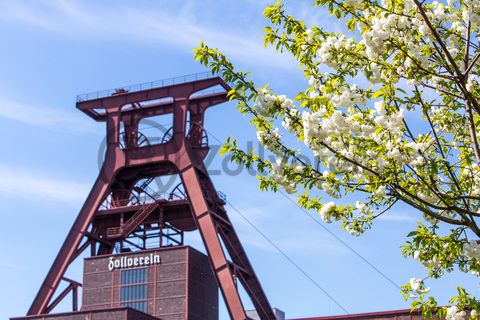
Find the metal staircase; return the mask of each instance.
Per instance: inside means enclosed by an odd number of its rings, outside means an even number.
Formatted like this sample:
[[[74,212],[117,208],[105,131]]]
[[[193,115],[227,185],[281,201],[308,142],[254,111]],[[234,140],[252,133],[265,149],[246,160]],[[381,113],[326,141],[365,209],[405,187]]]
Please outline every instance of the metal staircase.
[[[107,239],[116,239],[123,238],[133,232],[137,226],[141,224],[151,213],[159,207],[159,202],[154,202],[149,204],[148,204],[141,207],[123,226],[117,227],[107,228]]]

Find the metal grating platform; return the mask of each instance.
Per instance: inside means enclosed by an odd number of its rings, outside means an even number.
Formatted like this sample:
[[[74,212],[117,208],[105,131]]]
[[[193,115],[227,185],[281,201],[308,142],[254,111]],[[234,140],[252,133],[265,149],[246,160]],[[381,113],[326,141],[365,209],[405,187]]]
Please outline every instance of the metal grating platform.
[[[76,100],[78,102],[82,102],[108,97],[114,95],[120,95],[124,93],[129,93],[158,88],[201,80],[217,77],[209,71],[205,72],[197,73],[154,81],[150,82],[142,83],[98,91],[89,93],[81,94],[77,95]]]

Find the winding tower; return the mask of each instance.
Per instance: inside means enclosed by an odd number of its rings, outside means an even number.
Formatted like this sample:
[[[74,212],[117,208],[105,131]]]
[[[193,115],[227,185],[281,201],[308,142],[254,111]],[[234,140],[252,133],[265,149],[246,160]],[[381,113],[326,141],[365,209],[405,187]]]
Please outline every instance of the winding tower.
[[[81,283],[68,279],[65,275],[70,265],[86,251],[92,256],[111,255],[114,251],[125,252],[133,245],[138,250],[147,250],[147,244],[159,248],[172,243],[183,244],[183,232],[198,230],[204,243],[211,266],[231,318],[236,320],[247,319],[237,286],[237,279],[250,297],[261,319],[275,319],[273,312],[224,207],[226,203],[225,197],[215,189],[207,171],[204,160],[209,150],[208,137],[204,128],[204,119],[207,108],[226,102],[230,87],[220,77],[205,73],[78,96],[76,107],[98,122],[106,122],[106,148],[105,157],[99,175],[66,238],[28,312],[28,316],[49,314],[71,291],[74,297],[73,310],[78,311],[77,293]],[[139,124],[141,120],[162,115],[173,115],[173,125],[158,143],[153,143],[140,131]],[[149,186],[155,178],[177,174],[182,182],[168,194],[149,191]],[[58,293],[61,281],[67,281],[66,289]]]

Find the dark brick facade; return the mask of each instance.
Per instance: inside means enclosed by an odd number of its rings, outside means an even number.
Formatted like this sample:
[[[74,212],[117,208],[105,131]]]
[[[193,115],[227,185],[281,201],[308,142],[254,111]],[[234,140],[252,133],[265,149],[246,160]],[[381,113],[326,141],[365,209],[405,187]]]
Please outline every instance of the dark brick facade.
[[[195,250],[190,250],[188,258],[188,276],[189,280],[187,289],[189,294],[188,304],[187,308],[188,308],[189,319],[195,320],[212,319],[218,319],[218,292],[215,279],[209,262],[204,260],[206,257],[201,253]],[[215,284],[215,290],[212,290],[212,284]]]
[[[76,312],[29,317],[12,318],[18,320],[61,320],[151,320],[155,319],[170,320],[218,320],[218,287],[207,256],[188,246],[171,247],[144,251],[86,258],[84,262],[84,270],[81,312]],[[122,270],[146,269],[146,281],[142,283],[142,287],[146,289],[146,298],[141,300],[146,302],[146,308],[145,313],[123,306],[121,300]],[[117,268],[109,268],[110,261],[117,261]],[[151,258],[156,256],[160,257],[159,262]],[[127,261],[131,263],[129,267]]]
[[[160,256],[161,262],[156,264],[115,269],[111,272],[108,267],[110,256],[93,257],[85,259],[84,267],[83,296],[82,310],[93,310],[121,306],[120,295],[122,269],[147,268],[147,306],[146,313],[167,320],[218,320],[218,291],[216,282],[207,257],[201,253],[190,247],[182,246],[132,253],[118,254],[113,257],[118,261],[123,257],[132,258]]]

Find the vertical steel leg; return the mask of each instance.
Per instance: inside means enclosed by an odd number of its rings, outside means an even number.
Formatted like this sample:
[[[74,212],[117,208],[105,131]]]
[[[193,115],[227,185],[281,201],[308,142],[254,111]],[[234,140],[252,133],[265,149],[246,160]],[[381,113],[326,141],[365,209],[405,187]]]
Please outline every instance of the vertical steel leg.
[[[217,227],[213,217],[203,193],[201,184],[194,167],[190,167],[180,174],[191,205],[193,214],[204,243],[217,280],[228,309],[231,318],[237,320],[243,320],[247,319],[237,288],[236,288],[233,275],[217,234]]]
[[[225,246],[234,265],[237,277],[250,297],[254,305],[257,312],[261,319],[276,319],[269,302],[263,290],[251,264],[230,220],[223,206],[218,206],[214,213],[221,219],[217,219],[217,231]],[[203,189],[210,194],[216,196],[216,191],[213,184],[208,176],[205,176],[203,180]]]

